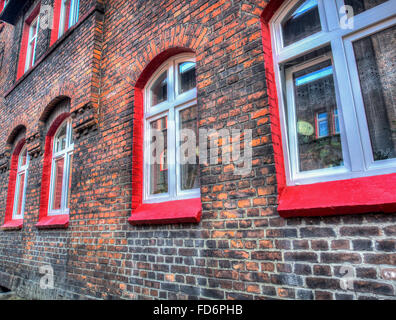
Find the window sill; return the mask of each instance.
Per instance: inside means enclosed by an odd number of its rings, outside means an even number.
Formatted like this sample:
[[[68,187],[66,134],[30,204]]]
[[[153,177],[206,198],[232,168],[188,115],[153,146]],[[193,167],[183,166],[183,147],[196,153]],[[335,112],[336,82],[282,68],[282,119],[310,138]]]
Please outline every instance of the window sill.
[[[18,230],[22,229],[23,223],[23,219],[20,219],[16,220],[11,220],[4,223],[1,227],[1,229],[6,230]]]
[[[36,223],[36,227],[40,229],[61,228],[67,228],[69,224],[69,215],[55,215],[53,216],[48,216],[41,218],[37,224]]]
[[[384,175],[328,182],[307,185],[293,186],[286,186],[279,198],[278,211],[281,217],[287,218],[292,217],[317,216],[324,216],[367,213],[381,212],[390,213],[396,212],[396,174]]]
[[[193,199],[181,200],[158,203],[143,204],[132,212],[131,216],[128,220],[132,225],[151,224],[160,224],[183,223],[196,223],[200,222],[202,211],[202,206],[200,197]]]

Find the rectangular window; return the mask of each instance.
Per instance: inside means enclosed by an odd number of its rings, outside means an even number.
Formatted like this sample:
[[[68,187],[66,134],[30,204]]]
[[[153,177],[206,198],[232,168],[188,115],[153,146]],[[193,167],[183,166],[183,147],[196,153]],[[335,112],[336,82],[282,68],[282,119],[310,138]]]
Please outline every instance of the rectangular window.
[[[29,31],[27,49],[26,59],[25,66],[25,72],[33,66],[35,62],[36,54],[37,39],[38,35],[39,25],[39,13],[36,18],[30,23],[29,27]]]
[[[58,38],[60,37],[71,27],[78,21],[79,11],[79,0],[59,0],[61,1],[61,5],[59,23],[59,29]]]
[[[325,112],[323,113],[317,113],[316,122],[317,134],[317,138],[326,137],[329,135],[328,126],[328,122],[327,113]]]
[[[348,5],[352,7],[355,15],[375,7],[389,0],[345,0],[345,5]]]

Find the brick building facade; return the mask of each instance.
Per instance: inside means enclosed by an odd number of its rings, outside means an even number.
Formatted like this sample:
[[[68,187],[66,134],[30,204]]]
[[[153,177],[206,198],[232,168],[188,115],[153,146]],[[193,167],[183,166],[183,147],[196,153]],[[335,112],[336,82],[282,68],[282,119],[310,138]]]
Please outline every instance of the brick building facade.
[[[309,184],[311,198],[286,183],[278,112],[268,20],[283,2],[275,0],[224,0],[162,1],[144,0],[125,1],[79,0],[78,19],[61,34],[46,26],[58,21],[59,0],[23,1],[9,0],[0,17],[8,22],[0,24],[0,219],[3,228],[0,232],[0,285],[28,298],[73,299],[97,298],[104,299],[195,299],[395,299],[396,283],[392,275],[396,270],[396,209],[395,166],[386,174],[330,182],[325,192],[315,184]],[[176,213],[160,208],[167,217],[133,219],[134,213],[142,204],[143,173],[140,154],[142,134],[140,130],[145,86],[161,64],[171,58],[184,53],[194,55],[196,65],[196,99],[199,129],[252,129],[252,170],[245,176],[233,175],[234,165],[225,163],[201,165],[199,173],[201,211],[192,216],[175,217]],[[74,142],[68,210],[57,216],[47,214],[51,180],[51,144],[58,124],[70,116]],[[11,178],[16,170],[14,157],[19,143],[24,141],[30,158],[27,178],[23,222],[12,218],[15,183]],[[40,19],[35,48],[35,62],[27,70],[21,63],[27,20],[34,10],[39,10]],[[40,266],[52,265],[54,272],[54,289],[41,289]],[[56,9],[47,22],[43,10],[48,7]],[[352,189],[361,195],[346,196]]]

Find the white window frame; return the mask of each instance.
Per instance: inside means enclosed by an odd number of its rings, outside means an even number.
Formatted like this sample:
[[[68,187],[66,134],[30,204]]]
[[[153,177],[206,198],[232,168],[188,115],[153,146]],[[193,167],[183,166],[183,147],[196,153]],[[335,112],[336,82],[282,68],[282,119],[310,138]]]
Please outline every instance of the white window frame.
[[[48,215],[51,216],[56,215],[69,214],[68,201],[69,191],[69,183],[72,173],[70,165],[71,159],[74,149],[74,143],[72,137],[72,123],[71,119],[66,119],[59,127],[56,132],[54,136],[52,148],[51,180],[50,183],[50,194],[48,208]],[[54,198],[55,179],[56,169],[56,161],[63,158],[64,160],[63,176],[62,187],[61,208],[56,210],[52,210]],[[55,153],[56,148],[57,136],[66,124],[66,144],[65,149]]]
[[[171,58],[161,65],[148,82],[144,90],[144,183],[144,188],[143,203],[156,203],[176,200],[196,198],[200,197],[200,188],[188,190],[181,190],[180,181],[180,170],[179,151],[179,143],[180,139],[178,127],[179,127],[179,117],[180,111],[192,106],[197,105],[197,91],[196,87],[179,95],[178,72],[178,64],[184,62],[196,62],[194,54],[184,53]],[[166,116],[168,117],[167,140],[168,180],[168,192],[154,195],[150,194],[150,163],[149,159],[150,153],[150,123]],[[151,88],[155,81],[166,71],[167,73],[167,100],[151,107]]]
[[[37,14],[37,15],[30,24],[29,26],[29,30],[28,41],[26,58],[25,65],[25,72],[31,67],[34,65],[36,58],[36,51],[38,36],[38,34],[40,26],[40,14]],[[33,28],[36,24],[36,29],[34,33]],[[33,40],[34,41],[34,45],[32,45]],[[32,53],[33,50],[33,55]]]
[[[79,0],[70,0],[70,8],[68,24],[68,28],[72,27],[78,20],[79,16]],[[61,6],[59,24],[58,38],[59,38],[64,34],[65,30],[65,24],[66,8],[66,4],[68,0],[61,0]]]
[[[270,21],[271,38],[273,46],[274,71],[277,89],[287,185],[296,185],[338,180],[392,173],[396,172],[396,159],[381,160],[374,163],[364,107],[362,100],[354,53],[352,47],[352,41],[384,29],[396,23],[396,0],[391,0],[354,16],[354,29],[341,29],[340,24],[340,8],[344,4],[343,0],[318,0],[318,6],[322,30],[285,47],[283,45],[281,24],[290,12],[301,4],[302,0],[291,0],[284,3]],[[297,155],[295,147],[297,138],[293,116],[295,108],[289,108],[285,106],[294,106],[290,102],[293,97],[290,80],[292,76],[291,70],[285,75],[282,65],[286,62],[325,46],[331,46],[331,53],[341,139],[343,151],[343,166],[309,171],[299,172]],[[288,111],[291,127],[287,126],[286,117]],[[307,62],[313,64],[317,64],[320,58]],[[304,68],[308,65],[300,64],[294,68]]]
[[[26,158],[26,164],[22,166],[22,158],[25,151],[27,151],[27,147],[25,143],[25,146],[21,150],[18,156],[18,161],[17,176],[15,189],[14,196],[14,201],[12,219],[15,220],[23,219],[24,215],[25,207],[26,192],[28,179],[28,174],[29,160],[30,162],[28,151]],[[18,207],[18,199],[20,191],[21,185],[21,177],[24,173],[24,181],[22,194],[21,211],[18,215],[18,211],[17,213]]]

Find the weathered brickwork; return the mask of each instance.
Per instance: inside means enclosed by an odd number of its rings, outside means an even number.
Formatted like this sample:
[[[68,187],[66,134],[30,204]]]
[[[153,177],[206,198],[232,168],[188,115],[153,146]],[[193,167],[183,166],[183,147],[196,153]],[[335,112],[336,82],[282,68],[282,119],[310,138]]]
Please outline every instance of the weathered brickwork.
[[[196,0],[190,1],[174,0],[97,1],[80,0],[80,21],[74,28],[49,49],[49,33],[41,35],[38,65],[20,79],[16,81],[16,69],[23,17],[19,18],[16,26],[5,25],[0,33],[0,44],[5,48],[0,73],[0,223],[4,220],[9,174],[6,165],[18,136],[25,135],[31,156],[24,222],[22,230],[0,231],[0,284],[27,298],[84,299],[88,298],[167,299],[387,299],[396,297],[396,285],[394,280],[385,279],[384,269],[396,269],[396,216],[392,214],[373,214],[316,218],[280,218],[277,212],[277,189],[271,133],[260,16],[268,0]],[[133,123],[136,82],[149,63],[159,54],[173,48],[182,48],[194,51],[196,56],[199,121],[200,128],[233,128],[253,130],[253,167],[249,176],[234,176],[232,164],[201,165],[200,177],[203,212],[200,224],[176,224],[144,226],[132,226],[127,222],[131,214],[132,180]],[[65,229],[40,230],[35,227],[39,217],[44,141],[47,129],[59,104],[69,98],[75,138],[69,227]],[[40,266],[49,264],[54,267],[55,289],[40,289]],[[345,274],[351,277],[353,285],[340,281]]]

